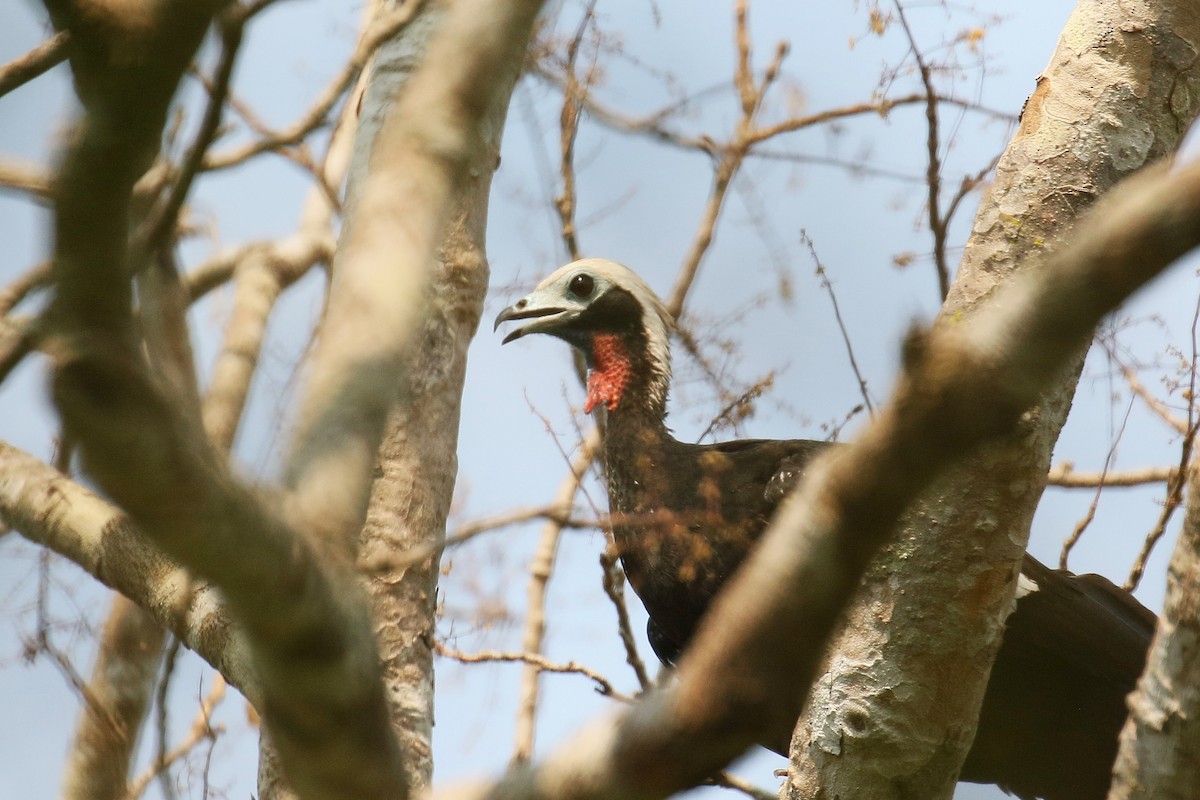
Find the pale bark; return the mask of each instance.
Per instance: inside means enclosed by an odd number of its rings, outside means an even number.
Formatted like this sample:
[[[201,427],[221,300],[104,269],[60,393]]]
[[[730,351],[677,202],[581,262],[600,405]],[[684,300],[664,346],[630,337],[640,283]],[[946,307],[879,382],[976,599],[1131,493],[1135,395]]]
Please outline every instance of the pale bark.
[[[520,63],[541,2],[462,3],[448,19],[445,30],[433,40],[424,62],[375,137],[365,178],[353,196],[339,248],[323,333],[316,349],[286,475],[293,513],[334,546],[351,550],[365,513],[380,439],[398,385],[402,396],[417,377],[404,370],[405,348],[422,325],[421,309],[437,252],[459,191],[473,178],[494,97]]]
[[[346,256],[338,273],[289,472],[293,489],[285,518],[270,502],[239,484],[205,441],[195,420],[178,412],[174,398],[144,367],[130,311],[128,226],[131,189],[155,152],[174,88],[218,6],[195,3],[76,7],[53,2],[55,23],[73,31],[72,65],[85,112],[62,161],[56,188],[53,327],[54,397],[68,431],[78,442],[84,469],[157,545],[221,589],[250,646],[260,691],[260,709],[290,781],[304,797],[405,796],[406,780],[387,717],[372,632],[349,556],[360,525],[385,412],[397,382],[395,368],[412,326],[417,295],[449,211],[450,199],[467,178],[495,86],[520,62],[540,3],[462,3],[379,138],[357,216],[345,235]],[[142,54],[136,61],[114,56],[131,48]]]
[[[1049,258],[1046,269],[1025,274],[968,323],[909,337],[904,373],[889,407],[852,443],[817,460],[729,587],[720,594],[679,667],[679,685],[655,694],[614,717],[591,727],[537,768],[514,770],[500,782],[445,792],[454,798],[658,798],[697,783],[756,742],[787,734],[818,672],[824,644],[877,548],[890,537],[901,511],[944,469],[982,444],[1009,435],[1048,386],[1055,382],[1100,318],[1170,263],[1200,243],[1200,164],[1168,177],[1157,169],[1112,195],[1079,229],[1071,243]],[[854,790],[842,797],[871,796]]]
[[[69,33],[60,31],[29,52],[5,64],[0,67],[0,97],[34,79],[66,59],[70,40]]]
[[[191,585],[186,570],[152,545],[134,529],[126,515],[120,509],[33,456],[0,441],[0,519],[33,542],[41,544],[75,563],[102,583],[132,599],[164,628],[171,631],[242,691],[253,704],[260,698],[245,640],[231,622],[226,605],[215,589],[207,584]]]
[[[76,730],[64,774],[62,796],[71,800],[124,800],[134,748],[153,694],[157,670],[161,660],[165,631],[149,614],[120,594],[115,594],[99,645],[99,652],[88,690],[96,705],[85,703]]]
[[[882,800],[909,796],[949,797],[973,736],[976,718],[1011,599],[1030,520],[1044,486],[1051,450],[1067,413],[1089,337],[1082,333],[1020,430],[1020,438],[988,450],[954,472],[903,522],[897,542],[869,574],[861,598],[848,613],[846,628],[833,647],[828,673],[819,680],[808,714],[796,730],[786,797],[868,796]],[[1068,22],[1053,58],[1027,103],[1019,131],[999,162],[996,179],[983,199],[957,278],[938,322],[943,330],[958,330],[969,319],[997,305],[997,290],[1025,270],[1049,275],[1059,267],[1047,255],[1084,235],[1081,230],[1065,233],[1079,213],[1124,176],[1172,152],[1195,112],[1200,91],[1200,16],[1191,0],[1147,4],[1082,0]]]
[[[1185,800],[1195,797],[1200,780],[1200,470],[1193,464],[1189,479],[1187,514],[1169,566],[1166,601],[1144,673],[1130,699],[1131,716],[1123,729],[1110,800]]]
[[[468,346],[480,321],[489,272],[484,251],[488,200],[509,100],[519,73],[519,57],[491,67],[492,96],[481,110],[478,133],[467,138],[461,157],[465,176],[447,198],[449,214],[428,285],[420,290],[422,299],[416,322],[416,344],[400,356],[398,370],[406,377],[388,420],[360,547],[364,563],[387,562],[387,556],[425,549],[432,553],[419,561],[372,570],[367,585],[372,598],[375,635],[383,665],[385,690],[393,728],[402,742],[410,785],[427,787],[432,777],[433,643],[439,560],[456,476],[459,417]],[[396,95],[408,86],[416,69],[426,60],[431,32],[441,24],[447,10],[439,3],[428,3],[403,33],[382,45],[370,65],[370,77],[364,97],[347,202],[348,225],[367,209],[360,190],[366,179],[367,153]],[[334,270],[343,268],[340,253]]]

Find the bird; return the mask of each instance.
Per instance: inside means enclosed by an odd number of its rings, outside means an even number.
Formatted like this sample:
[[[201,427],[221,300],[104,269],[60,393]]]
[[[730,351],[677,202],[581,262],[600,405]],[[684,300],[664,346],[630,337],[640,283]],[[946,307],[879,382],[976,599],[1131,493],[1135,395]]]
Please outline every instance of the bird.
[[[565,341],[581,353],[588,367],[584,411],[605,410],[604,463],[613,540],[629,585],[648,611],[647,640],[662,663],[675,665],[722,585],[736,571],[812,458],[836,444],[824,441],[751,439],[699,444],[676,441],[665,421],[671,376],[670,339],[674,321],[663,302],[637,273],[612,260],[586,257],[552,272],[529,294],[499,313],[494,326],[521,321],[502,339],[502,345],[539,332]],[[1127,716],[1126,698],[1142,672],[1157,618],[1128,593],[1101,576],[1052,569],[1025,554],[1013,606],[984,697],[976,736],[958,780],[994,784],[1023,800],[1101,800],[1107,794],[1120,731]],[[788,743],[764,743],[784,755]]]

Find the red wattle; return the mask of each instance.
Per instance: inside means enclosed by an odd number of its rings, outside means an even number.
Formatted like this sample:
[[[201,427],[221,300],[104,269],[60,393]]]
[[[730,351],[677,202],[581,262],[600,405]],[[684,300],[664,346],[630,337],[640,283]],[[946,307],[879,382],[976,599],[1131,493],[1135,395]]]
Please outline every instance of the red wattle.
[[[609,411],[614,411],[618,406],[631,376],[631,364],[623,342],[619,336],[612,334],[594,334],[592,341],[592,355],[587,387],[587,395],[584,407],[585,413],[589,413],[602,402]]]

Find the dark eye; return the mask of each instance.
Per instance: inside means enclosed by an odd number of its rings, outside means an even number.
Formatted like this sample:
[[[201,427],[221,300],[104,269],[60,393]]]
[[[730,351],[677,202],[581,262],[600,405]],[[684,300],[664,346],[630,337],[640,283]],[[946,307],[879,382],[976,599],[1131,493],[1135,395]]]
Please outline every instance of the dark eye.
[[[568,289],[571,294],[580,299],[586,299],[593,293],[595,286],[595,282],[593,277],[586,273],[579,273],[571,278]]]

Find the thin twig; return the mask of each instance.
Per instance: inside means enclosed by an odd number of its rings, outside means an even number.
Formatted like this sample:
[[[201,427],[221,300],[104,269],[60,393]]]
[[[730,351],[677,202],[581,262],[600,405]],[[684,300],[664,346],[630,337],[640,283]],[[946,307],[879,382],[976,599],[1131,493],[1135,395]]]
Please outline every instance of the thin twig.
[[[1077,472],[1071,463],[1063,462],[1053,466],[1047,474],[1047,485],[1062,488],[1094,488],[1100,485],[1110,488],[1126,488],[1171,481],[1178,472],[1178,467],[1150,467],[1138,470],[1131,470],[1120,472]]]
[[[925,111],[927,126],[927,164],[926,181],[928,192],[927,207],[930,230],[934,240],[933,254],[937,273],[940,295],[940,300],[944,301],[949,293],[950,275],[946,252],[947,225],[940,212],[941,162],[939,153],[938,110],[938,96],[932,80],[932,73],[921,52],[907,20],[901,0],[894,0],[898,16],[907,38],[925,90]]]
[[[550,672],[568,674],[580,674],[592,680],[598,693],[622,702],[632,702],[632,698],[615,690],[609,680],[595,670],[573,661],[562,663],[553,661],[536,652],[521,652],[489,650],[467,653],[451,648],[443,642],[437,641],[434,645],[436,653],[463,663],[503,662],[508,663],[518,663],[535,667],[540,672]]]
[[[708,436],[718,430],[727,426],[731,426],[737,429],[740,419],[750,415],[754,401],[761,397],[774,386],[775,374],[773,371],[751,385],[744,391],[730,399],[710,421],[702,433],[696,438],[696,442],[701,442]]]
[[[554,198],[554,206],[560,218],[561,235],[570,260],[576,260],[581,256],[575,217],[576,203],[574,148],[579,129],[581,96],[586,96],[595,77],[596,62],[594,58],[582,85],[576,73],[576,65],[581,42],[593,19],[596,0],[591,0],[587,5],[574,35],[568,43],[565,70],[567,78],[560,115],[560,170],[563,184],[561,193]]]
[[[807,231],[801,229],[801,241],[808,249],[816,266],[816,272],[821,286],[829,296],[839,330],[843,339],[850,365],[855,376],[863,400],[870,417],[875,417],[875,411],[866,380],[857,363],[850,338],[842,316],[833,286],[823,265],[815,250],[815,244]]]
[[[684,300],[695,278],[699,267],[712,242],[716,226],[728,188],[744,161],[754,142],[755,117],[769,88],[777,79],[788,50],[787,43],[780,43],[759,84],[755,87],[750,69],[749,56],[748,11],[745,0],[739,0],[735,7],[736,29],[735,40],[739,49],[739,58],[733,82],[738,89],[742,115],[729,142],[719,145],[707,140],[706,152],[719,157],[714,173],[714,181],[699,224],[688,252],[684,258],[675,283],[666,300],[666,307],[674,319],[682,313]]]
[[[653,683],[646,670],[644,662],[640,656],[632,629],[623,589],[624,585],[624,574],[618,565],[617,556],[614,548],[610,546],[600,556],[603,578],[602,584],[606,595],[613,604],[617,614],[618,630],[626,656],[626,661],[633,670],[641,688],[645,690],[651,687]]]
[[[547,586],[553,570],[563,526],[549,520],[544,527],[530,564],[527,588],[526,616],[521,649],[526,653],[541,653],[545,629],[545,599]],[[528,662],[523,670],[519,695],[513,758],[514,763],[527,761],[532,757],[536,714],[539,691],[539,666]],[[591,466],[601,446],[599,429],[594,429],[584,442],[577,457],[570,463],[570,471],[558,488],[551,505],[569,512],[586,472]]]
[[[137,239],[140,246],[134,252],[150,253],[162,247],[176,224],[181,210],[193,183],[203,164],[204,159],[218,132],[225,107],[234,68],[248,16],[247,7],[235,4],[218,18],[221,41],[221,54],[216,68],[208,102],[198,131],[179,169],[167,198],[149,218]]]
[[[206,155],[203,167],[206,171],[221,170],[239,165],[262,153],[282,150],[298,144],[326,123],[331,112],[358,80],[368,60],[381,43],[396,35],[409,24],[426,0],[408,0],[402,6],[380,14],[361,38],[352,56],[342,70],[326,87],[304,116],[283,130],[273,130],[258,120],[249,107],[231,96],[229,105],[261,138],[244,146],[237,147],[227,152]]]
[[[1191,327],[1191,369],[1189,379],[1187,417],[1188,430],[1183,439],[1177,471],[1168,485],[1167,495],[1161,512],[1155,525],[1148,533],[1136,558],[1124,587],[1128,591],[1133,591],[1139,584],[1152,551],[1164,534],[1169,520],[1183,501],[1183,491],[1195,441],[1200,425],[1196,412],[1196,367],[1200,345],[1198,341],[1198,327],[1200,323],[1200,298],[1196,304]]]
[[[996,154],[985,167],[972,175],[966,175],[962,177],[958,188],[949,202],[944,218],[944,223],[947,228],[961,206],[963,200],[982,185],[985,179],[996,167],[1000,158],[1000,154]]]
[[[722,771],[707,781],[710,785],[728,789],[743,793],[754,800],[776,800],[777,794],[766,791],[738,776],[727,771]]]
[[[1060,553],[1059,564],[1060,569],[1068,569],[1069,554],[1094,519],[1102,492],[1106,485],[1106,478],[1127,425],[1133,405],[1132,397],[1119,428],[1111,444],[1100,474],[1100,479],[1096,485],[1092,500],[1083,518],[1077,522],[1072,532],[1063,543]]]
[[[1166,404],[1152,394],[1148,388],[1141,382],[1134,367],[1124,362],[1117,351],[1115,346],[1106,337],[1097,337],[1096,339],[1111,360],[1118,366],[1124,379],[1132,392],[1143,401],[1148,408],[1166,424],[1181,435],[1187,435],[1189,428],[1189,424],[1187,420],[1180,419]]]
[[[126,800],[135,800],[145,793],[151,782],[157,777],[164,775],[174,763],[184,758],[201,743],[205,741],[214,742],[219,735],[224,732],[223,726],[213,726],[210,719],[216,708],[225,698],[227,685],[223,676],[218,672],[214,676],[212,685],[207,695],[202,701],[188,733],[181,742],[164,755],[160,755],[152,765],[130,782],[126,794]],[[207,797],[207,793],[200,796]]]
[[[168,696],[172,678],[178,662],[182,641],[173,635],[165,654],[163,670],[156,695],[156,754],[153,769],[154,775],[158,777],[162,793],[166,800],[172,800],[176,797],[174,785],[167,767],[169,760],[169,739]]]
[[[596,519],[585,519],[573,517],[569,512],[555,506],[548,506],[519,508],[462,524],[451,534],[447,536],[444,544],[445,548],[461,545],[483,534],[499,531],[517,524],[537,520],[551,522],[564,528],[581,529],[602,527],[602,522]],[[364,574],[373,575],[399,570],[426,561],[443,548],[430,544],[408,550],[402,553],[379,553],[376,557],[359,559],[359,568]]]
[[[1180,462],[1168,483],[1167,494],[1161,511],[1154,525],[1147,534],[1131,569],[1129,576],[1123,586],[1128,592],[1136,589],[1143,575],[1148,560],[1154,548],[1161,539],[1171,518],[1183,501],[1183,487],[1186,482],[1185,478],[1197,430],[1195,426],[1185,438],[1181,451]]]

